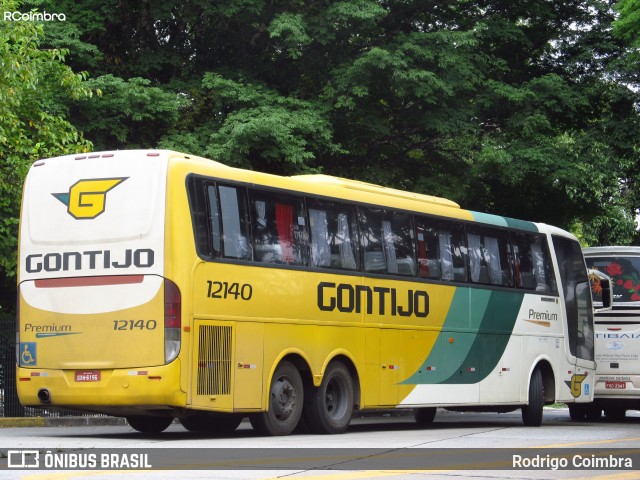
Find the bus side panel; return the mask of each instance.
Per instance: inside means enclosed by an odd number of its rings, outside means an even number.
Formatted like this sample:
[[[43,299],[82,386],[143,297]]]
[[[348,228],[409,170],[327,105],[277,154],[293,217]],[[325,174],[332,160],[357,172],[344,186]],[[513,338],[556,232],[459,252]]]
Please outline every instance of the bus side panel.
[[[194,322],[192,357],[190,361],[192,369],[189,405],[194,409],[230,412],[235,411],[259,411],[263,406],[263,387],[264,353],[263,344],[265,325],[260,323],[246,322],[200,320],[196,318]]]
[[[234,365],[236,369],[234,381],[234,411],[250,409],[259,410],[263,404],[263,397],[262,393],[264,389],[262,371],[264,352],[262,338],[264,338],[264,323],[238,322],[236,326],[235,357]]]

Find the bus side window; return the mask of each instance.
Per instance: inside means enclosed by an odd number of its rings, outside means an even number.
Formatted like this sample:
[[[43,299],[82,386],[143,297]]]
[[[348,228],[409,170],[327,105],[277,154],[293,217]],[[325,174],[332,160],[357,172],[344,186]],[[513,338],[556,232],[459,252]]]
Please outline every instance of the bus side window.
[[[214,185],[208,185],[207,190],[209,229],[209,233],[211,241],[211,246],[214,252],[218,255],[221,250],[221,242],[220,217],[218,208],[217,193]]]
[[[385,254],[387,261],[387,272],[393,274],[411,276],[415,276],[417,271],[415,258],[414,233],[411,224],[411,219],[408,214],[393,212],[386,212],[382,224],[383,242]]]
[[[251,212],[255,261],[267,263],[276,263],[292,265],[306,265],[308,257],[308,236],[306,226],[305,212],[302,199],[294,196],[276,194],[255,190],[251,190],[250,195]]]
[[[246,260],[252,259],[249,237],[247,207],[246,193],[244,188],[240,188],[220,185],[218,189],[219,195],[222,224],[222,231],[223,257],[228,258]],[[213,229],[214,246],[216,242],[216,236],[220,236],[220,233],[216,233],[215,228]],[[210,191],[214,187],[209,187]],[[218,239],[217,243],[221,243]]]
[[[359,246],[357,235],[357,226],[355,208],[330,202],[314,200],[308,200],[308,206],[311,240],[311,266],[321,268],[333,268],[349,270],[358,270]]]
[[[512,243],[514,254],[514,262],[516,287],[541,292],[555,292],[556,288],[546,240],[543,236],[523,233],[512,233]]]
[[[194,231],[194,238],[197,251],[200,256],[207,258],[217,257],[220,252],[219,222],[217,200],[215,186],[201,178],[191,176],[188,180],[187,185],[188,195]]]
[[[406,214],[370,208],[359,208],[359,218],[364,261],[364,268],[365,272],[382,273],[389,273],[399,275],[416,276],[416,264],[414,256],[413,233],[411,227],[410,216]]]
[[[513,276],[511,262],[511,252],[507,232],[471,226],[467,228],[467,242],[469,250],[469,261],[471,280],[476,283],[504,286],[513,286]]]
[[[467,278],[466,267],[466,246],[464,240],[464,233],[462,225],[451,222],[440,221],[426,218],[418,217],[416,221],[418,252],[419,272],[421,277],[425,278],[449,281],[465,282]]]

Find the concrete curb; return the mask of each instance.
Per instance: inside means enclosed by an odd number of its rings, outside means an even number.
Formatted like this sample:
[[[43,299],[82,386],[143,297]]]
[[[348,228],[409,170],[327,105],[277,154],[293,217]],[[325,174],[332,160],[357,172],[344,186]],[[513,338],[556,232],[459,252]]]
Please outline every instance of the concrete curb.
[[[16,417],[0,418],[0,428],[31,427],[49,427],[72,426],[122,426],[127,425],[125,418],[115,417],[100,417],[71,416],[67,417]]]

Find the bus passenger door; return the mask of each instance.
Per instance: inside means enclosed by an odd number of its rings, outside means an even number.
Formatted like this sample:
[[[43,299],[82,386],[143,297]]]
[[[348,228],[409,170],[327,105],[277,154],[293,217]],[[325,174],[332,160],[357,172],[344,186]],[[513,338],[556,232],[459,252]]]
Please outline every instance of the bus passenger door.
[[[589,371],[595,370],[593,312],[590,286],[580,245],[575,241],[564,237],[554,236],[553,242],[557,258],[562,290],[565,302],[566,330],[565,342],[566,358],[575,368],[569,385],[570,393],[569,397],[577,398],[583,395],[590,397],[594,383],[593,375],[589,376]],[[567,397],[566,392],[562,391],[559,397]]]

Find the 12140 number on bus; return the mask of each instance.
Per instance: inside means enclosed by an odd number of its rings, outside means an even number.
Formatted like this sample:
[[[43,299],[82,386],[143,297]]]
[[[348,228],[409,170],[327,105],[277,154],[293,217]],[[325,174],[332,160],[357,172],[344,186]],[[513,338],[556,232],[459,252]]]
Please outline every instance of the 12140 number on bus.
[[[235,300],[241,299],[247,301],[251,299],[253,291],[251,284],[240,284],[236,282],[231,283],[227,282],[213,281],[207,281],[208,286],[207,295],[208,298],[219,299],[226,299],[231,298]]]

